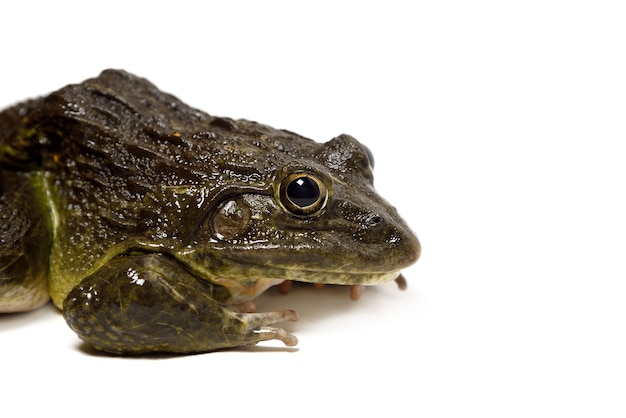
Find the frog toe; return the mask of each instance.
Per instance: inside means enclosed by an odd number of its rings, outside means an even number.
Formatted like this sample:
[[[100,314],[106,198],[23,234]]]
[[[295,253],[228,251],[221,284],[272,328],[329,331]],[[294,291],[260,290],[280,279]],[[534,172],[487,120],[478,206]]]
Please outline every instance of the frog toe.
[[[295,346],[298,342],[297,338],[283,329],[271,326],[277,323],[287,321],[297,321],[299,317],[298,313],[293,310],[278,311],[259,313],[238,314],[238,318],[246,327],[251,334],[252,343],[255,344],[262,341],[275,340],[280,340],[287,346]]]
[[[254,330],[254,335],[258,338],[258,342],[272,340],[278,340],[282,341],[285,345],[290,347],[298,345],[298,339],[293,335],[289,333],[285,330],[281,328],[269,327],[261,327],[261,328]]]

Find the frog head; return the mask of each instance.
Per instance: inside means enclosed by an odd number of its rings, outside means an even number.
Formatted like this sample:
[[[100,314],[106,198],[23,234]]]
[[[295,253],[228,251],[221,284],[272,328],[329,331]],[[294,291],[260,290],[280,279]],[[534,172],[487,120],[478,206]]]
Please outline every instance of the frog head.
[[[296,147],[288,142],[276,144],[276,159],[265,163],[270,169],[264,171],[269,178],[264,187],[240,187],[224,196],[205,219],[184,255],[187,263],[201,274],[252,281],[264,279],[289,280],[317,283],[349,285],[371,285],[383,283],[398,277],[401,270],[414,263],[420,255],[419,241],[393,207],[380,197],[373,187],[373,159],[368,149],[350,136],[342,135],[323,144],[302,142]]]

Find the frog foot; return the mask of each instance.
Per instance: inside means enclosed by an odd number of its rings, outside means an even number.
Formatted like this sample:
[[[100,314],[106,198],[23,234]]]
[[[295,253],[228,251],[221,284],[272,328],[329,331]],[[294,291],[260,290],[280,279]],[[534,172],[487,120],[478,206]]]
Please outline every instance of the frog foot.
[[[283,329],[270,326],[279,322],[288,321],[298,321],[299,315],[295,310],[283,310],[281,311],[259,313],[241,313],[237,315],[238,319],[247,326],[247,328],[254,336],[253,344],[263,341],[274,340],[274,339],[282,341],[287,346],[295,346],[298,342],[297,338]]]
[[[245,313],[255,313],[257,309],[257,307],[254,301],[247,301],[239,304],[231,305],[231,309],[236,312]]]
[[[398,286],[399,289],[403,291],[407,289],[407,282],[403,275],[401,274],[399,274],[395,281]]]
[[[351,285],[350,288],[350,298],[354,301],[355,301],[359,300],[363,292],[364,292],[365,286],[361,285]]]
[[[273,339],[278,339],[288,346],[297,345],[297,338],[285,330],[272,326],[278,322],[298,320],[298,313],[288,310],[260,313],[240,312],[253,308],[248,305],[230,306],[220,303],[219,298],[225,290],[194,276],[169,257],[157,254],[143,254],[120,257],[111,261],[83,280],[68,294],[63,307],[64,316],[70,327],[87,343],[97,349],[115,354],[184,353],[194,353],[246,346]]]
[[[285,280],[277,286],[278,290],[281,294],[286,294],[290,293],[291,290],[293,285],[293,281],[289,280]]]
[[[364,290],[365,286],[361,285],[350,285],[350,298],[355,301],[359,299]],[[290,280],[286,280],[278,285],[278,289],[281,294],[288,294],[291,290],[294,282]],[[321,288],[325,287],[325,284],[321,283],[313,283],[314,288]]]
[[[354,301],[359,300],[365,289],[365,285],[350,285],[350,298]],[[281,294],[288,294],[291,290],[294,282],[290,280],[286,280],[278,285],[278,289]],[[399,289],[403,291],[407,289],[407,281],[401,273],[395,280],[396,284],[397,284]],[[322,283],[315,283],[312,285],[316,288],[322,288],[326,285]]]

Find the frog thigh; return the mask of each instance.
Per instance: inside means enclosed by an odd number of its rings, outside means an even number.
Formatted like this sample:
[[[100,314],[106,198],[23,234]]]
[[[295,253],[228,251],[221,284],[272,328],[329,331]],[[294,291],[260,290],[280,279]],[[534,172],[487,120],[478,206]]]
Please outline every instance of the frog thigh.
[[[48,287],[48,263],[51,244],[51,235],[48,216],[45,212],[46,205],[40,188],[38,176],[9,170],[0,170],[0,312],[16,312],[34,309],[44,304],[49,300]]]
[[[116,258],[83,281],[70,292],[64,303],[64,316],[69,325],[83,340],[97,349],[116,354],[141,354],[155,352],[188,353],[209,351],[224,348],[255,344],[260,341],[279,338],[288,345],[295,345],[297,340],[283,330],[267,326],[277,322],[298,319],[294,311],[282,311],[254,314],[231,311],[219,301],[226,297],[225,289],[193,276],[173,259],[161,254],[142,254]]]

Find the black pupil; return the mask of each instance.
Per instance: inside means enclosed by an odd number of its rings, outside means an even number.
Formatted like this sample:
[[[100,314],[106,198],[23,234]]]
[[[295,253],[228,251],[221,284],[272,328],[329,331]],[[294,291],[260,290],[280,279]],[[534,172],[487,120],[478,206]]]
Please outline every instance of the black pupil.
[[[307,207],[317,202],[320,196],[320,191],[319,187],[315,181],[307,177],[300,177],[290,182],[287,188],[287,195],[294,204],[300,207]]]

